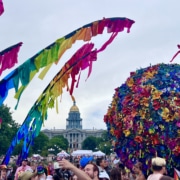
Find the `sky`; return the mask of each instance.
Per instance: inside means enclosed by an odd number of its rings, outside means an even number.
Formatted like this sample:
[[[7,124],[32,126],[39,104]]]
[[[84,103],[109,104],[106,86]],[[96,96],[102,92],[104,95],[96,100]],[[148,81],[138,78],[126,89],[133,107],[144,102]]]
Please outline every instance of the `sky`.
[[[53,0],[49,1],[39,0],[3,0],[5,12],[0,17],[0,51],[10,46],[19,42],[23,42],[18,58],[18,65],[2,74],[0,78],[2,78],[31,57],[58,39],[81,27],[86,24],[103,18],[118,17],[125,17],[135,21],[129,34],[125,31],[119,33],[113,42],[108,46],[106,50],[98,54],[97,60],[93,65],[93,69],[91,75],[86,82],[87,70],[82,72],[79,87],[74,90],[74,95],[83,120],[83,129],[106,129],[106,124],[102,121],[112,100],[114,89],[121,86],[130,75],[130,73],[138,69],[143,68],[160,63],[169,63],[174,54],[178,51],[177,45],[180,44],[180,1],[178,0],[157,0],[146,1],[138,0],[97,0],[99,1],[91,0],[68,0],[64,1],[60,0]],[[53,67],[42,81],[36,76],[23,93],[17,110],[14,109],[16,102],[14,98],[14,90],[10,90],[9,94],[4,103],[11,108],[13,118],[17,123],[22,124],[30,109],[44,89],[55,75],[84,42],[77,42],[73,47],[66,51],[58,64]],[[48,118],[44,123],[42,129],[65,129],[69,111],[73,103],[65,88],[61,98],[59,101],[59,113],[54,109],[48,110]],[[92,41],[98,49],[109,37],[110,35],[105,30],[103,34],[92,38],[91,43]],[[180,63],[180,55],[173,61],[173,63]]]

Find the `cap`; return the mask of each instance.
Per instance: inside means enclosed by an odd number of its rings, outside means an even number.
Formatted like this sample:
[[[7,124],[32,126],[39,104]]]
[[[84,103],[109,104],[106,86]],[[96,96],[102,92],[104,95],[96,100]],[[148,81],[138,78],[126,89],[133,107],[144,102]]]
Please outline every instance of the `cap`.
[[[44,167],[42,166],[38,166],[37,169],[37,174],[43,174],[44,172]]]
[[[21,161],[27,161],[29,160],[25,158]]]
[[[161,167],[166,166],[166,162],[164,158],[156,157],[154,158],[152,158],[152,166],[160,166]]]
[[[80,166],[83,168],[91,161],[93,160],[93,157],[82,157],[80,161]]]

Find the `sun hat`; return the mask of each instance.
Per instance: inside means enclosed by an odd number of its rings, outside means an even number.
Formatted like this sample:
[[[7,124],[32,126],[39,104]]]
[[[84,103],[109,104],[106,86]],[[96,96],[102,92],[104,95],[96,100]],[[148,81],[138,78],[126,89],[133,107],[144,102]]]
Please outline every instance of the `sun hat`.
[[[35,176],[36,173],[32,173],[31,171],[27,171],[23,172],[17,177],[21,180],[31,180],[29,179],[33,177],[34,176]]]

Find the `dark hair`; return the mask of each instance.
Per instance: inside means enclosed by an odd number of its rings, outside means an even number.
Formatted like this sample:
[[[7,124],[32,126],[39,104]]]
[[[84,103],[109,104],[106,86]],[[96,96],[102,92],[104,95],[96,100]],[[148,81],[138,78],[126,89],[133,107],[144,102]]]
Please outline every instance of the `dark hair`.
[[[125,168],[125,167],[121,162],[119,165],[119,169],[124,170]]]
[[[152,170],[155,171],[161,171],[163,167],[162,166],[152,165]]]
[[[97,166],[101,166],[100,165],[103,160],[103,158],[97,158],[96,161]]]
[[[111,171],[110,174],[110,179],[115,180],[121,180],[121,172],[119,168],[114,167]]]
[[[53,180],[60,180],[60,177],[56,174],[53,175]]]

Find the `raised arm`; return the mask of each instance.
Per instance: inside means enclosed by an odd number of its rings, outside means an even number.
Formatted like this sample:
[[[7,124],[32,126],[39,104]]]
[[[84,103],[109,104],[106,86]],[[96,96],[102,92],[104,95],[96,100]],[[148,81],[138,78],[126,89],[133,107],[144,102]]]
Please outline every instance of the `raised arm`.
[[[59,164],[62,168],[71,170],[75,175],[76,173],[76,175],[78,178],[78,180],[92,180],[85,172],[80,169],[79,169],[67,160],[65,159],[61,159],[63,160],[59,161]]]

